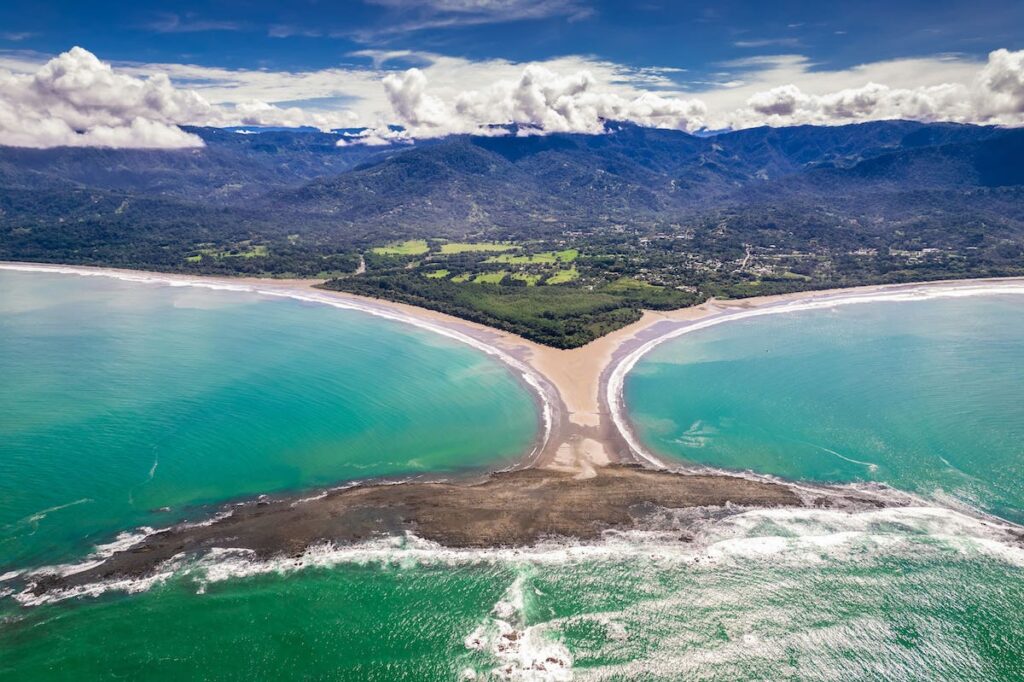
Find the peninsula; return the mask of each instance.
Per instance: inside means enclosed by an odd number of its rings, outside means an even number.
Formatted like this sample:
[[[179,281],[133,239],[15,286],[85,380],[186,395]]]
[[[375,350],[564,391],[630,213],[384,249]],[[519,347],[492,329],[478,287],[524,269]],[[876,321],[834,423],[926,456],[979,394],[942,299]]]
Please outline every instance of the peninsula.
[[[106,276],[155,284],[226,289],[335,305],[409,323],[475,346],[508,364],[535,394],[545,423],[530,454],[512,470],[471,475],[459,480],[419,479],[375,481],[316,492],[240,501],[215,510],[210,520],[158,530],[106,558],[74,569],[34,576],[31,592],[73,593],[88,584],[147,575],[172,558],[226,547],[251,551],[258,557],[299,556],[308,548],[324,544],[345,545],[384,535],[413,535],[451,548],[521,547],[552,537],[592,539],[609,530],[666,529],[663,511],[689,508],[797,506],[860,509],[915,501],[888,490],[878,494],[846,488],[785,482],[752,475],[675,467],[646,451],[633,434],[621,404],[621,381],[637,358],[664,339],[737,318],[863,302],[1024,291],[1021,278],[885,286],[731,301],[711,300],[699,306],[668,312],[644,312],[637,322],[576,350],[554,349],[477,324],[411,306],[318,289],[315,281],[185,277],[133,271],[3,263],[0,268],[57,271],[84,276]]]

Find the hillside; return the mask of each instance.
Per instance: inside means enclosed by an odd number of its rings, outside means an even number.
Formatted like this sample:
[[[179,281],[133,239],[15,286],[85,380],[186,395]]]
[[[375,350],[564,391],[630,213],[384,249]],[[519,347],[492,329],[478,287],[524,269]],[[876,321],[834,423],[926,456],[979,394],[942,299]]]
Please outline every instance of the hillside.
[[[0,258],[99,264],[201,273],[332,277],[331,287],[415,303],[502,327],[553,345],[578,345],[636,318],[640,307],[679,307],[711,295],[736,296],[868,283],[1024,273],[1024,129],[887,121],[835,127],[758,128],[704,137],[610,122],[604,135],[555,134],[546,136],[452,137],[423,144],[377,147],[337,146],[338,135],[307,131],[275,131],[249,134],[213,129],[192,129],[207,142],[204,149],[172,151],[0,148]],[[570,250],[576,255],[564,261],[552,255]],[[418,239],[415,247],[388,246]],[[367,271],[351,275],[362,260]]]

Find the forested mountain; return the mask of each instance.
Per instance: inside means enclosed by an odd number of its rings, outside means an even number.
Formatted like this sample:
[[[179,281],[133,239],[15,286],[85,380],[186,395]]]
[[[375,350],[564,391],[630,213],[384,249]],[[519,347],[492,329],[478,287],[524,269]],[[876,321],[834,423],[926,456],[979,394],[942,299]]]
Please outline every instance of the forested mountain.
[[[189,129],[205,139],[205,148],[177,151],[0,148],[0,258],[87,263],[181,271],[278,275],[345,275],[365,259],[369,272],[338,286],[420,303],[457,298],[488,282],[486,291],[553,282],[597,292],[622,278],[683,293],[693,298],[914,279],[1024,273],[1024,129],[889,121],[834,127],[761,128],[704,136],[609,122],[606,134],[523,135],[524,130],[493,137],[456,136],[424,143],[377,146],[339,145],[340,135],[308,131],[270,131],[251,134],[215,129]],[[517,260],[441,252],[442,240],[513,243],[523,256]],[[558,276],[539,267],[554,251],[579,251],[571,269]],[[423,247],[379,252],[381,246],[410,239],[426,240]],[[631,288],[630,306],[643,305]],[[661,297],[661,306],[680,303]]]

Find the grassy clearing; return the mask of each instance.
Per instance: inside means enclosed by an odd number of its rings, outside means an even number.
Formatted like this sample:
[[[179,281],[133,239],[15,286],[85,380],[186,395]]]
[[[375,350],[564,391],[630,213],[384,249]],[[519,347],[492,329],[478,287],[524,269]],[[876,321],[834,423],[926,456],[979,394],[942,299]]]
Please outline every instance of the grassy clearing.
[[[430,279],[441,279],[447,277],[450,273],[450,271],[446,269],[439,269],[424,273],[424,276]]]
[[[454,277],[449,281],[456,283],[463,283],[468,281],[472,277],[472,273],[463,273]]]
[[[560,270],[546,280],[546,285],[556,285],[574,281],[579,278],[579,272],[574,265],[572,268]]]
[[[535,286],[544,277],[541,275],[522,272],[516,272],[511,275],[511,279],[520,280],[526,282],[527,286]]]
[[[185,260],[190,263],[199,263],[205,258],[216,260],[231,258],[251,258],[266,257],[270,254],[267,245],[255,245],[243,244],[234,248],[223,250],[212,248],[206,248],[200,249],[198,253],[187,257]]]
[[[508,273],[505,271],[500,271],[496,272],[481,273],[474,279],[474,283],[479,284],[499,284],[505,278]]]
[[[623,277],[606,286],[606,290],[618,293],[632,291],[659,288],[647,282],[627,277]]]
[[[545,264],[570,263],[576,260],[580,252],[576,249],[564,249],[566,250],[544,252],[527,255],[519,255],[505,254],[487,259],[486,262],[516,264]]]
[[[408,240],[403,242],[395,243],[384,246],[371,249],[371,252],[378,255],[393,256],[412,256],[421,255],[427,253],[429,249],[426,240]]]
[[[470,252],[498,252],[507,251],[520,248],[519,246],[510,243],[490,242],[480,242],[476,243],[462,242],[450,242],[441,244],[440,253],[444,255],[449,255]]]

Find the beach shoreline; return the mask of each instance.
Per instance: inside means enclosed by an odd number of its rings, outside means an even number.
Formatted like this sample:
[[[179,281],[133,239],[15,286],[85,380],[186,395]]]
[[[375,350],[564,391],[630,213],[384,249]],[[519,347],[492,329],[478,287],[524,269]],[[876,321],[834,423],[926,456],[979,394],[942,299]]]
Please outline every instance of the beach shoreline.
[[[359,311],[434,332],[482,351],[506,365],[535,398],[543,425],[530,451],[508,469],[536,467],[574,474],[582,478],[593,476],[596,468],[618,463],[634,463],[644,466],[736,476],[739,472],[711,471],[704,467],[688,468],[663,460],[643,447],[626,413],[622,394],[626,375],[644,355],[666,341],[705,328],[745,318],[869,302],[922,300],[937,297],[1024,293],[1024,277],[949,280],[830,289],[730,300],[711,299],[696,306],[669,311],[644,311],[640,320],[575,349],[555,349],[497,329],[421,307],[315,287],[324,280],[184,275],[140,270],[19,262],[0,262],[0,270],[51,272],[84,276],[104,276],[127,281],[173,286],[194,286],[309,302]]]
[[[0,269],[104,277],[165,286],[190,286],[252,294],[267,298],[288,299],[364,312],[436,333],[478,349],[508,366],[535,395],[544,425],[531,451],[514,465],[497,472],[477,468],[459,475],[422,475],[353,482],[296,493],[254,497],[209,507],[207,519],[143,533],[104,557],[47,573],[25,573],[26,600],[50,591],[65,593],[128,576],[138,581],[174,557],[237,545],[262,557],[295,556],[320,543],[353,544],[374,537],[412,535],[449,547],[527,546],[553,536],[589,541],[610,530],[631,530],[652,522],[652,509],[788,507],[858,509],[928,505],[927,501],[881,486],[818,485],[747,472],[726,471],[665,461],[643,448],[622,402],[625,376],[644,355],[662,343],[694,331],[750,317],[881,301],[910,301],[941,297],[1024,293],[1024,278],[965,280],[862,287],[726,301],[711,300],[694,307],[665,312],[644,312],[640,320],[578,349],[551,349],[506,332],[413,306],[313,288],[320,280],[267,280],[256,278],[196,277],[131,270],[0,262]]]
[[[702,466],[685,467],[676,462],[666,461],[644,447],[628,414],[623,394],[626,376],[644,356],[662,344],[688,334],[731,322],[770,315],[829,309],[841,306],[874,303],[901,303],[946,298],[1003,295],[1024,295],[1024,278],[999,278],[995,279],[945,280],[932,282],[869,286],[727,301],[710,301],[698,307],[706,314],[696,315],[668,315],[645,326],[629,339],[618,345],[612,357],[602,371],[600,383],[600,400],[602,408],[614,424],[614,431],[621,440],[620,447],[627,449],[635,460],[659,468],[670,468],[677,472],[698,471],[702,473],[738,474]],[[769,478],[762,475],[754,475],[758,478]]]

